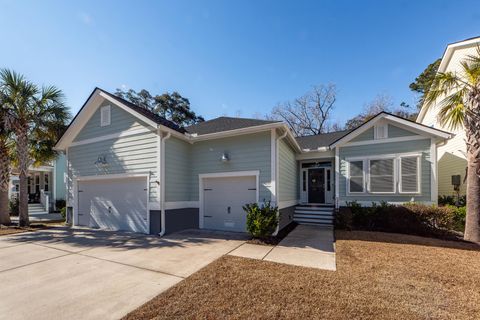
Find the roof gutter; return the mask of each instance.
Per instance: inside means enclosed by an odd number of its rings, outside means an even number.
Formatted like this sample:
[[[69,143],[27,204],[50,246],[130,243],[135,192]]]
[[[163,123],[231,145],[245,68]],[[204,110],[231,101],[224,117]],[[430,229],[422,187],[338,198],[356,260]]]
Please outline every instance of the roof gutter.
[[[161,213],[161,231],[158,236],[164,236],[166,228],[165,223],[165,169],[165,141],[168,140],[171,136],[171,132],[167,132],[167,135],[163,138],[161,138],[161,165],[160,163],[161,171],[161,197],[160,201]]]

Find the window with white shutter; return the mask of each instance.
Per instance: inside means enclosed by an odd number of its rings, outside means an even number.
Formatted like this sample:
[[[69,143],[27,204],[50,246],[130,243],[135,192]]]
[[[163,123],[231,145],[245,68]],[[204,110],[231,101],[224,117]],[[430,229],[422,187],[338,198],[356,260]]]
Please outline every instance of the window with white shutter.
[[[406,156],[404,157],[400,157],[400,193],[419,193],[419,156]]]
[[[353,161],[349,162],[349,178],[348,183],[349,189],[349,193],[362,193],[365,191],[364,188],[364,164],[363,160],[358,160],[360,161]]]
[[[109,105],[107,106],[105,106],[101,107],[100,112],[100,125],[102,126],[106,126],[110,125],[111,121],[111,109]]]
[[[369,192],[374,193],[395,193],[395,158],[387,158],[383,159],[369,159]]]

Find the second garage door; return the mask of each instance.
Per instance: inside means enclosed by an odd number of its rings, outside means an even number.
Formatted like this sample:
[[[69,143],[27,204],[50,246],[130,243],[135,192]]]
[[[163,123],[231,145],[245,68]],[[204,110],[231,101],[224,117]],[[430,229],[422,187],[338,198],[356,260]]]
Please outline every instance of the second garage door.
[[[111,230],[123,230],[144,233],[148,233],[147,220],[147,208],[148,194],[147,181],[146,177],[136,177],[132,178],[121,178],[106,180],[78,181],[78,225]]]
[[[204,178],[203,177],[204,207],[204,228],[209,229],[244,232],[246,231],[246,214],[242,208],[246,204],[256,202],[256,176],[249,176],[247,177]]]

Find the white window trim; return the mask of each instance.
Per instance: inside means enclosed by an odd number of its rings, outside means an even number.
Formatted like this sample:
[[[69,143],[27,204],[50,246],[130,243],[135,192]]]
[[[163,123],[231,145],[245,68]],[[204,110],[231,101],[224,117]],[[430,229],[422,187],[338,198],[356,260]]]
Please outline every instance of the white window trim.
[[[392,195],[421,195],[422,193],[421,187],[422,183],[421,179],[422,153],[414,153],[390,154],[382,155],[378,155],[367,157],[349,157],[345,158],[346,166],[346,195]],[[370,174],[369,170],[370,166],[370,160],[378,160],[381,159],[394,159],[394,192],[370,192]],[[400,162],[402,157],[412,157],[415,156],[419,158],[418,164],[418,192],[401,192],[401,173]],[[364,187],[364,192],[350,192],[349,186],[350,184],[350,161],[363,161]]]
[[[346,158],[347,164],[347,180],[346,178],[347,183],[346,186],[347,194],[356,195],[361,194],[365,194],[367,190],[366,187],[366,171],[365,160],[362,158],[348,158],[347,160]],[[363,190],[360,192],[354,192],[350,191],[350,163],[353,162],[359,162],[357,161],[362,161],[363,171],[362,169],[363,177],[363,185],[362,183]]]
[[[393,156],[375,156],[377,157],[372,157],[367,160],[367,168],[368,172],[367,177],[367,192],[370,194],[396,194],[397,192],[397,187],[396,189],[397,183],[397,157]],[[370,166],[370,162],[373,160],[387,160],[392,158],[393,162],[393,191],[391,192],[385,192],[371,191],[371,183]]]
[[[375,125],[374,128],[374,140],[383,140],[388,139],[388,124],[382,123],[384,124]],[[383,127],[385,136],[383,137],[379,137],[378,134],[378,129],[381,127]]]
[[[100,109],[100,125],[101,127],[108,126],[111,124],[111,106],[109,105],[105,105],[107,106],[102,106]],[[108,122],[104,117],[104,112],[108,112]]]
[[[417,194],[417,195],[421,193],[421,161],[422,159],[421,154],[409,154],[405,155],[405,154],[399,156],[399,160],[398,164],[399,170],[399,193],[402,194]],[[416,157],[417,159],[417,191],[414,192],[410,191],[403,191],[402,172],[402,166],[401,164],[402,158],[407,158],[409,157]]]

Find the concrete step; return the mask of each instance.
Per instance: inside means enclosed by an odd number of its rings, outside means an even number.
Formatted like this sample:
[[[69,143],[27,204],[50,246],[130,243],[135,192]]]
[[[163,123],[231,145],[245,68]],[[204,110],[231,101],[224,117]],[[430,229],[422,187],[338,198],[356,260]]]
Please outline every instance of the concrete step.
[[[329,226],[333,226],[333,221],[324,221],[316,219],[298,218],[294,218],[294,221],[300,224],[309,224],[314,225]]]
[[[333,216],[333,211],[318,211],[300,210],[297,209],[293,212],[296,214],[303,214],[318,215]]]
[[[333,221],[334,219],[334,217],[330,215],[331,216],[325,215],[319,215],[301,214],[296,214],[295,212],[294,217],[295,218],[305,218],[319,220]]]
[[[304,206],[298,205],[300,206],[296,206],[297,209],[306,210],[316,211],[319,210],[321,211],[326,210],[334,210],[334,207],[332,206]]]

